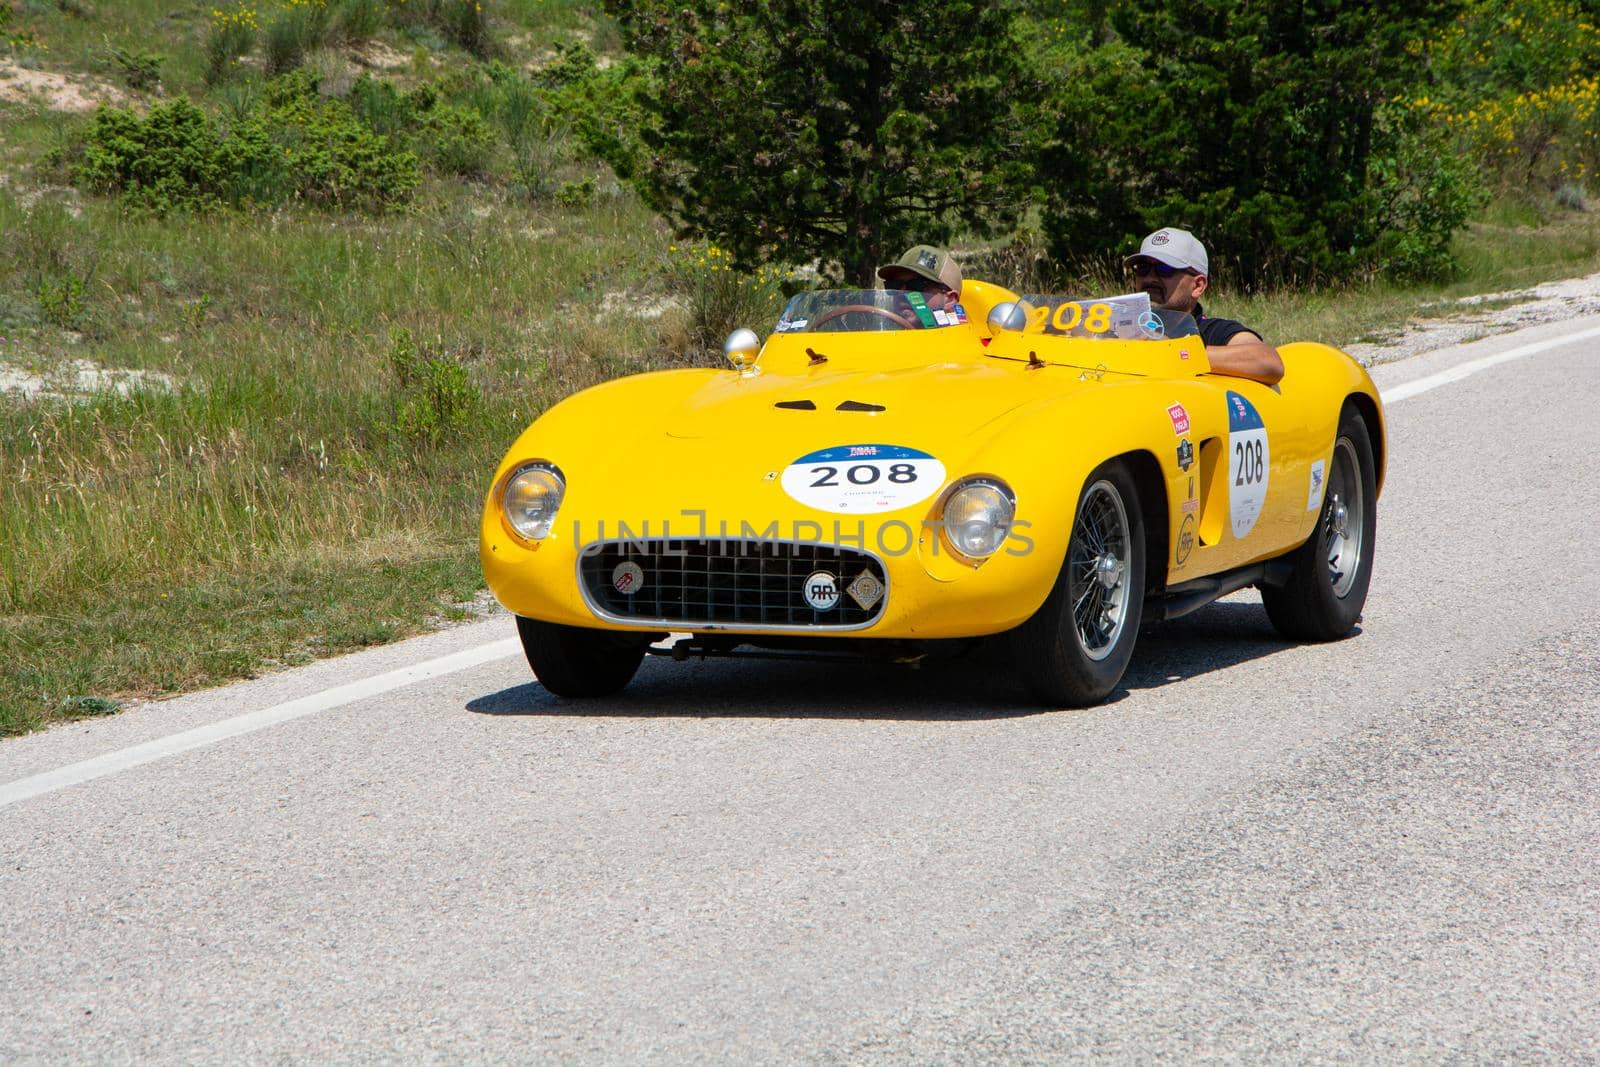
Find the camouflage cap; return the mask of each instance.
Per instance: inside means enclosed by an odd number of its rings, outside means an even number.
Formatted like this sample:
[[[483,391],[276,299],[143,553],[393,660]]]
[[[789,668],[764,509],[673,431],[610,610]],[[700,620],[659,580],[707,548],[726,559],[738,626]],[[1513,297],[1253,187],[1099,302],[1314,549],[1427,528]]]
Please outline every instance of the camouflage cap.
[[[911,274],[942,285],[957,293],[961,290],[962,278],[960,268],[948,252],[931,246],[919,245],[908,250],[893,263],[882,266],[877,272],[879,278],[887,280],[906,274]]]

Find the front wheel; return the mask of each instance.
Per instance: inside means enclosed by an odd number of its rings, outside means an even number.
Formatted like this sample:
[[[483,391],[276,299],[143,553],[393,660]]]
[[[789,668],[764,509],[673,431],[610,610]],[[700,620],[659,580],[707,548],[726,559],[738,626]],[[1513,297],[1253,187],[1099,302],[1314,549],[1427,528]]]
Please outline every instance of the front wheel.
[[[517,616],[517,629],[529,664],[537,678],[551,693],[568,698],[593,698],[611,695],[623,689],[632,679],[644,657],[649,637],[561,625]]]
[[[1063,566],[1048,597],[1034,616],[1011,634],[1010,646],[1018,671],[1031,694],[1043,704],[1083,707],[1103,702],[1121,680],[1133,651],[1142,612],[1146,568],[1144,526],[1136,485],[1123,462],[1111,461],[1091,473],[1082,492]]]
[[[1293,565],[1289,579],[1283,586],[1261,588],[1263,603],[1274,627],[1291,640],[1330,641],[1346,636],[1360,619],[1371,578],[1376,527],[1376,478],[1371,439],[1364,421],[1353,409],[1346,407],[1340,421],[1330,465],[1323,507],[1317,525],[1306,542],[1287,557]]]

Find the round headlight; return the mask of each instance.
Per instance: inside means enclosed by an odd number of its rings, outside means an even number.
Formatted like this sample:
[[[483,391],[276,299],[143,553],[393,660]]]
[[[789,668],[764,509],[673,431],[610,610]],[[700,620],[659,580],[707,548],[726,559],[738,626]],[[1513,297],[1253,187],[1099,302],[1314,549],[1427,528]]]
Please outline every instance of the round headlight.
[[[502,496],[501,503],[508,526],[518,535],[527,540],[541,540],[550,533],[564,494],[565,484],[559,468],[547,463],[532,463],[524,466],[513,473],[506,481]]]
[[[1015,499],[1008,487],[996,479],[975,479],[957,487],[947,498],[942,513],[943,531],[947,542],[957,553],[970,559],[984,559],[998,551],[1009,534],[1015,511]]]

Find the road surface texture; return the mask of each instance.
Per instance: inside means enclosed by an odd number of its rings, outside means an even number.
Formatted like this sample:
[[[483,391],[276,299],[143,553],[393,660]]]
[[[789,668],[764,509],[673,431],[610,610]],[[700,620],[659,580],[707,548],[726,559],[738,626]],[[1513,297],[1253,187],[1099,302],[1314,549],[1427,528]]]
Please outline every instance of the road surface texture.
[[[1276,638],[1252,592],[1144,634],[1123,691],[1099,709],[1038,712],[1005,676],[962,664],[913,670],[762,662],[648,663],[625,695],[590,707],[553,700],[511,651],[506,617],[0,744],[0,1061],[560,1060],[588,1062],[966,1062],[1176,1058],[1595,1061],[1600,1042],[1600,317],[1544,326],[1379,367],[1392,441],[1371,595],[1359,634],[1335,645],[1292,646]],[[487,646],[477,662],[409,685],[388,673]],[[243,721],[259,728],[218,738],[184,732]],[[168,753],[175,735],[212,742]],[[1483,360],[1546,345],[1496,366]]]

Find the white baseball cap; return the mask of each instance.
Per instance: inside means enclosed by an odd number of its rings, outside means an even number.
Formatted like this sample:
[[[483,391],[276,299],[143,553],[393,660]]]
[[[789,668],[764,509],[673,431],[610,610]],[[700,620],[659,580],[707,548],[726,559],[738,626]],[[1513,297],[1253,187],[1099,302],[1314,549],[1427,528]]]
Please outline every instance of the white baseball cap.
[[[1131,266],[1136,259],[1148,258],[1175,268],[1193,270],[1199,274],[1209,276],[1207,252],[1201,242],[1186,230],[1168,227],[1157,230],[1146,237],[1141,244],[1139,252],[1124,258],[1124,266]]]

